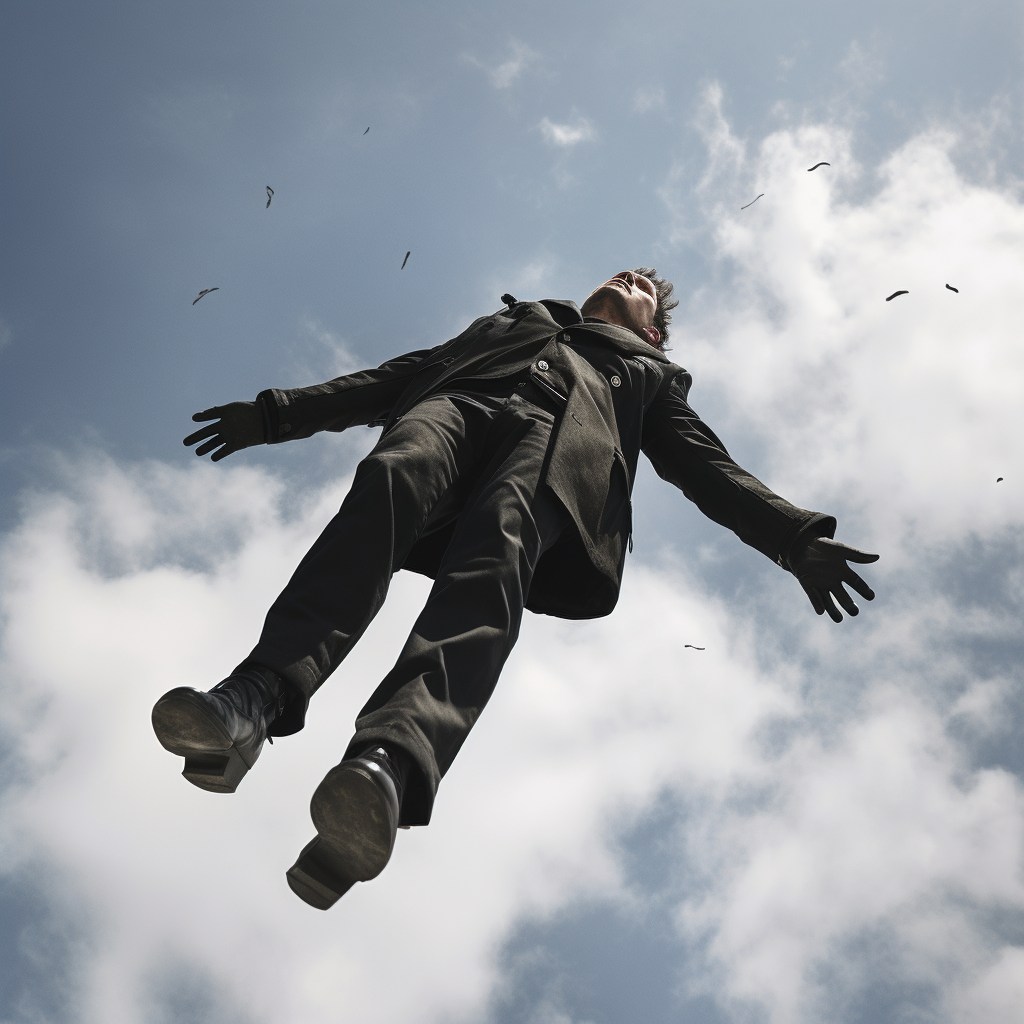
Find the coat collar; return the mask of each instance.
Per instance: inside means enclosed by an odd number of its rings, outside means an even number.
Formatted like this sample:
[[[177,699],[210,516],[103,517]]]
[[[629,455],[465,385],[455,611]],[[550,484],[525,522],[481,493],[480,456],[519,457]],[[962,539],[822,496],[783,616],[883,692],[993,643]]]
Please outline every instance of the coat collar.
[[[658,349],[643,341],[634,333],[626,328],[616,325],[604,323],[585,323],[576,304],[567,300],[549,300],[539,302],[559,326],[564,328],[572,326],[591,334],[620,350],[624,350],[633,355],[641,355],[666,363],[671,363],[670,359]]]

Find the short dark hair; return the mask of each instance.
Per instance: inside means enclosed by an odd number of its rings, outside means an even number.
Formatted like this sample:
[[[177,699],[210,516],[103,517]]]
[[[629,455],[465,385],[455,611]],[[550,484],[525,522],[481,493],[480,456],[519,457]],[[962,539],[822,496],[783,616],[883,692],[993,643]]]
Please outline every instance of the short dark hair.
[[[671,300],[674,289],[674,285],[658,275],[656,269],[648,267],[640,267],[633,271],[636,275],[646,277],[655,287],[657,299],[657,306],[654,314],[653,325],[660,332],[660,341],[657,347],[662,351],[666,350],[669,333],[669,327],[672,317],[671,310],[680,304],[678,300]]]

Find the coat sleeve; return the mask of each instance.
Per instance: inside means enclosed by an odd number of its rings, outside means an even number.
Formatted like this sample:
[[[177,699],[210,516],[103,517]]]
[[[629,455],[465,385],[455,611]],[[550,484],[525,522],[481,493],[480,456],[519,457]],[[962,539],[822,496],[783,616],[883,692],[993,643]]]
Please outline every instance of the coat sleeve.
[[[378,425],[383,422],[414,376],[432,362],[432,358],[445,346],[415,351],[387,361],[377,368],[342,376],[321,384],[289,390],[271,389],[261,392],[256,398],[263,411],[266,443],[272,444],[305,437],[322,430],[339,431],[358,425]]]
[[[682,370],[663,387],[645,415],[642,447],[659,476],[678,487],[706,516],[735,532],[741,540],[760,551],[784,568],[790,569],[789,556],[806,541],[818,536],[834,536],[837,521],[831,516],[798,508],[779,496],[732,460],[723,444],[687,402],[690,375]]]

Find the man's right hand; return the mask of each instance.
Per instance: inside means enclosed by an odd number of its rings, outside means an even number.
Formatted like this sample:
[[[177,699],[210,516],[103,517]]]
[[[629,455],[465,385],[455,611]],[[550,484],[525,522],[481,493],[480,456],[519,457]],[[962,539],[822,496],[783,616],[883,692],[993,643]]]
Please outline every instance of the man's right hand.
[[[194,414],[192,418],[195,422],[214,420],[218,422],[208,424],[183,439],[183,443],[188,446],[204,441],[196,450],[195,454],[200,457],[212,452],[211,460],[216,462],[241,449],[264,443],[264,428],[262,412],[256,402],[234,402],[224,406],[214,407]]]

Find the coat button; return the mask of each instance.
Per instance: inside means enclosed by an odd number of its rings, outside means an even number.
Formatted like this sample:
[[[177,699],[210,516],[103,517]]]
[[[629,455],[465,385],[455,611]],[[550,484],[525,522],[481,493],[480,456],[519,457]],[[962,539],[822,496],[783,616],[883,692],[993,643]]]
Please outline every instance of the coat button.
[[[549,369],[549,365],[546,360],[540,359],[537,364],[537,368],[541,371],[546,371]]]
[[[567,331],[562,333],[562,340],[568,342],[570,339],[570,333]]]
[[[621,378],[617,375],[613,375],[610,379],[611,387],[619,387],[621,384]]]
[[[280,434],[288,433],[291,429],[291,425],[287,423],[282,423],[284,424],[280,424],[279,431]]]

